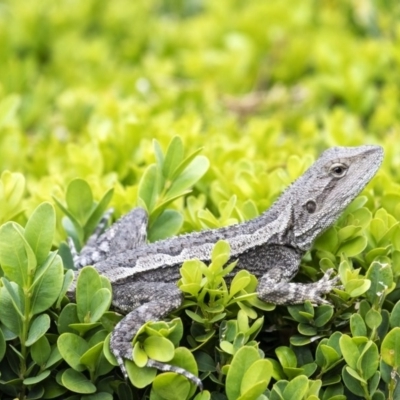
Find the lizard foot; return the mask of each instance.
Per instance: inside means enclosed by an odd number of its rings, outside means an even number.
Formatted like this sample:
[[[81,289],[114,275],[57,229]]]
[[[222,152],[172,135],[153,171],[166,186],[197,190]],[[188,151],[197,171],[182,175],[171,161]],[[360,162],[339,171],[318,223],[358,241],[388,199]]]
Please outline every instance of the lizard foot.
[[[330,304],[330,302],[321,297],[332,291],[333,288],[337,287],[337,284],[341,277],[337,276],[331,278],[334,271],[332,268],[326,271],[323,276],[320,280],[314,283],[308,285],[309,292],[308,293],[308,299],[314,304]]]

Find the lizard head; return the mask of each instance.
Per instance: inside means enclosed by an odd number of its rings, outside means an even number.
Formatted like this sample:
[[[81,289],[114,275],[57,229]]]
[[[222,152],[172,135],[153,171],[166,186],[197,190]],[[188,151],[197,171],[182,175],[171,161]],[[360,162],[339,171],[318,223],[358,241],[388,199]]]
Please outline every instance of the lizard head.
[[[325,151],[320,157],[299,179],[294,182],[281,198],[284,202],[282,206],[291,205],[293,232],[293,239],[295,246],[302,250],[308,250],[317,236],[334,223],[334,222],[353,199],[358,195],[379,169],[383,159],[383,150],[381,146],[366,145],[357,147],[334,147]]]

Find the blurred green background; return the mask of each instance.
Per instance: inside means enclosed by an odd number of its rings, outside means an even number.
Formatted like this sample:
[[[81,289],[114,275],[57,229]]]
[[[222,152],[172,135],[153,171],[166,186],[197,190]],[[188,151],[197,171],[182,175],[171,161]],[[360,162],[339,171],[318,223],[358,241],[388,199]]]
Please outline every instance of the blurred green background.
[[[307,0],[299,2],[219,0],[134,0],[86,0],[34,1],[11,0],[0,2],[0,169],[23,172],[27,178],[27,210],[53,195],[63,191],[68,181],[77,176],[88,180],[98,196],[112,185],[117,186],[114,204],[119,212],[126,212],[136,201],[136,186],[144,168],[155,160],[150,140],[157,137],[164,149],[174,135],[180,135],[188,149],[204,146],[203,153],[210,159],[211,169],[203,180],[203,193],[223,180],[233,185],[239,171],[246,170],[257,180],[266,171],[285,166],[289,155],[298,155],[308,165],[324,148],[334,145],[381,144],[386,148],[386,172],[397,179],[400,161],[399,131],[400,63],[400,8],[398,0]],[[256,198],[261,212],[275,195],[266,195],[247,180],[245,184],[250,187],[242,198]],[[264,182],[276,194],[305,168],[300,167],[278,185]],[[218,206],[219,197],[211,192],[208,202]]]

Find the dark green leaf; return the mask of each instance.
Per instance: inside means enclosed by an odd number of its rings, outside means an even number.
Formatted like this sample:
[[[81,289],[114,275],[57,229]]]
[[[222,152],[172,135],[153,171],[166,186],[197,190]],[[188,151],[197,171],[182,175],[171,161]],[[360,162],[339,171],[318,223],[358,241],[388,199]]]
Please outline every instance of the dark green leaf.
[[[81,373],[73,369],[69,368],[62,373],[61,379],[62,383],[65,387],[73,392],[82,394],[86,394],[95,393],[97,387]]]
[[[157,197],[159,196],[161,188],[161,181],[160,172],[155,164],[151,164],[145,171],[139,183],[138,192],[138,197],[142,200],[147,211],[151,213],[156,203]]]
[[[35,254],[38,265],[42,264],[46,259],[51,248],[55,230],[55,212],[53,206],[49,203],[45,202],[38,206],[31,215],[25,227],[24,236]]]
[[[29,329],[28,337],[26,342],[26,346],[30,346],[38,340],[46,333],[50,326],[50,318],[47,314],[43,314],[34,319]]]
[[[31,300],[31,313],[35,315],[44,311],[51,307],[56,301],[59,296],[63,281],[63,265],[60,257],[54,253],[50,253],[48,258],[38,269],[34,278],[34,287]]]
[[[183,217],[178,211],[172,210],[164,210],[161,214],[152,224],[149,230],[148,235],[148,241],[153,242],[170,237],[178,233],[182,226],[183,222]]]
[[[163,174],[166,179],[171,179],[175,171],[183,159],[184,152],[182,140],[179,136],[175,136],[171,141],[167,149],[165,157],[163,164],[162,171]]]
[[[51,353],[51,348],[49,343],[46,337],[42,336],[41,338],[36,341],[35,342],[32,346],[31,349],[31,355],[33,360],[41,367],[42,367],[46,364]]]
[[[95,207],[85,225],[84,230],[85,234],[85,238],[87,238],[93,233],[104,214],[107,208],[107,207],[113,196],[114,191],[113,187],[107,191],[99,202]]]
[[[88,343],[82,338],[77,335],[70,333],[63,333],[58,337],[57,345],[61,355],[68,364],[77,371],[83,371],[85,368],[85,366],[81,364],[80,359],[85,352],[89,349]]]

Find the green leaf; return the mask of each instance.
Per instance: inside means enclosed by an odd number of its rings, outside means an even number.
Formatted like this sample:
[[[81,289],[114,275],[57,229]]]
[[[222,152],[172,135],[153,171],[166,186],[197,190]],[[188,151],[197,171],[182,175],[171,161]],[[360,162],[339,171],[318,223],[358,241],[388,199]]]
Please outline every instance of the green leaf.
[[[70,324],[79,323],[79,321],[77,315],[77,305],[72,303],[70,303],[65,306],[62,310],[59,316],[58,321],[57,328],[58,326],[58,330],[59,334],[68,332],[72,333],[74,332],[69,326]]]
[[[17,284],[13,282],[8,282],[5,278],[1,278],[4,286],[0,288],[0,318],[2,322],[10,331],[19,336],[22,336],[23,325],[24,311],[23,306],[24,296],[22,291]]]
[[[96,386],[88,379],[81,373],[76,370],[70,368],[65,370],[61,376],[61,382],[65,387],[73,392],[83,394],[88,394],[96,392]]]
[[[363,398],[365,393],[361,384],[362,380],[355,371],[348,367],[349,366],[344,366],[342,370],[342,375],[343,381],[348,390],[360,397]],[[355,375],[357,376],[352,376]]]
[[[377,311],[373,309],[370,309],[367,313],[365,317],[365,322],[367,326],[371,329],[375,329],[379,327],[382,322],[382,314]]]
[[[112,295],[109,289],[103,288],[94,293],[92,300],[90,304],[89,313],[89,318],[90,322],[97,322],[102,316],[109,308],[111,304],[112,299]]]
[[[250,400],[257,399],[261,397],[261,399],[265,399],[265,398],[262,394],[265,390],[267,383],[266,381],[259,381],[253,385],[247,390],[242,392],[242,394],[239,398],[238,400]]]
[[[151,225],[148,234],[148,241],[153,242],[170,237],[178,233],[182,226],[183,222],[183,216],[177,211],[168,209],[163,211]]]
[[[383,361],[388,365],[394,368],[399,368],[400,364],[400,327],[395,327],[386,335],[382,342],[381,347],[381,356]]]
[[[180,273],[182,277],[182,282],[185,284],[190,284],[192,283],[200,286],[202,278],[202,276],[200,268],[201,261],[194,259],[190,260],[188,260],[183,263],[181,268],[180,269]]]
[[[392,328],[396,327],[400,327],[400,300],[398,301],[397,301],[391,312],[390,317],[390,325]]]
[[[45,366],[45,368],[49,368],[56,364],[57,363],[62,359],[62,357],[57,347],[58,346],[53,346],[53,347],[49,356],[47,359]]]
[[[317,327],[322,327],[329,322],[332,317],[334,312],[334,308],[332,306],[328,305],[322,305],[318,307],[317,307],[315,311],[314,324]]]
[[[358,370],[363,379],[367,381],[375,374],[379,365],[379,352],[377,347],[375,343],[369,340],[361,352],[360,358],[358,361]]]
[[[353,336],[367,336],[367,329],[364,321],[360,314],[353,314],[350,319],[350,325],[351,331]]]
[[[33,360],[42,368],[45,366],[50,356],[51,352],[51,348],[48,339],[44,336],[41,337],[41,338],[36,341],[35,342],[32,346],[31,349],[31,355]]]
[[[25,343],[26,346],[30,346],[38,340],[46,333],[50,326],[50,318],[47,314],[43,314],[34,319],[34,320],[31,325],[29,330],[28,337]]]
[[[184,192],[198,181],[205,173],[209,167],[209,163],[208,159],[204,156],[197,156],[185,169],[172,183],[165,196],[168,198],[174,197]]]
[[[162,362],[167,362],[171,360],[174,356],[174,347],[171,341],[166,338],[157,336],[151,336],[146,338],[143,344],[143,348],[147,355],[152,359]]]
[[[102,353],[104,342],[100,342],[88,349],[80,358],[80,364],[85,365],[89,370],[93,372],[95,371],[97,366],[98,366],[99,360]]]
[[[171,141],[166,152],[162,170],[163,175],[167,179],[171,179],[175,171],[179,165],[183,160],[184,151],[183,146],[182,140],[179,136],[175,136]]]
[[[76,295],[77,313],[80,322],[92,322],[91,317],[93,294],[102,289],[102,282],[99,274],[95,268],[89,266],[83,268],[80,272],[77,281]]]
[[[367,272],[366,277],[371,281],[371,285],[366,295],[368,300],[372,303],[379,300],[384,290],[391,287],[393,283],[393,274],[391,266],[386,263],[382,263],[375,260],[370,266]]]
[[[4,335],[1,329],[0,330],[0,361],[2,360],[6,352],[6,343]]]
[[[250,276],[246,275],[246,276],[239,275],[240,271],[239,273],[235,275],[231,283],[230,290],[229,289],[230,294],[230,298],[231,297],[238,293],[246,287],[250,282]]]
[[[233,355],[235,351],[234,350],[233,344],[227,341],[224,341],[224,340],[220,342],[219,345],[222,350],[228,354],[229,354]]]
[[[153,210],[157,199],[160,193],[161,188],[160,181],[161,179],[159,175],[160,173],[156,165],[152,164],[145,170],[139,183],[138,192],[138,196],[143,202],[146,209],[149,214]]]
[[[82,179],[78,178],[71,181],[67,187],[66,196],[66,202],[69,210],[81,226],[84,226],[90,216],[92,212],[93,204],[93,198],[92,191],[88,183]]]
[[[354,341],[350,336],[346,335],[342,335],[339,341],[341,351],[344,358],[346,362],[352,369],[356,369],[357,367],[357,362],[360,355],[357,344]]]
[[[341,358],[339,354],[336,351],[336,350],[329,346],[321,343],[320,348],[322,353],[326,361],[324,364],[326,368],[334,364]]]
[[[153,149],[156,159],[157,166],[162,170],[162,169],[164,162],[164,155],[161,147],[159,143],[156,139],[153,139],[152,143],[153,145]]]
[[[50,253],[48,257],[42,265],[38,268],[34,277],[34,286],[31,301],[31,313],[34,315],[41,313],[51,307],[56,301],[58,299],[63,282],[63,267],[61,258],[55,253]]]
[[[133,359],[133,360],[137,366],[141,368],[146,366],[146,365],[148,361],[148,357],[146,353],[141,347],[140,343],[138,342],[136,342],[133,348],[133,353],[132,351]]]
[[[63,333],[58,337],[57,344],[60,353],[66,362],[73,368],[77,371],[83,371],[85,368],[85,366],[81,364],[80,360],[82,356],[89,348],[88,343],[82,338],[75,334],[69,333]]]
[[[47,370],[45,370],[38,375],[33,377],[26,378],[23,380],[23,384],[28,386],[30,385],[34,385],[38,383],[43,381],[50,375],[51,371]]]
[[[206,389],[205,391],[199,393],[195,396],[194,400],[211,400],[211,398],[210,391],[209,393]],[[260,400],[262,400],[261,398]]]
[[[317,335],[318,332],[316,328],[313,326],[307,324],[303,324],[302,323],[298,324],[298,330],[300,334],[307,336],[313,336]]]
[[[136,387],[140,389],[145,387],[149,385],[153,381],[157,374],[157,370],[154,368],[145,367],[141,368],[137,366],[130,360],[125,361],[125,366],[127,370],[128,376],[132,384]]]
[[[234,356],[230,366],[228,372],[226,380],[226,393],[229,400],[235,400],[239,398],[241,394],[241,389],[243,380],[247,370],[249,369],[251,365],[260,359],[259,353],[255,348],[246,346],[238,350]]]
[[[31,215],[25,227],[24,236],[35,254],[38,265],[42,264],[46,259],[51,248],[55,230],[55,212],[53,206],[49,203],[45,202],[38,206]]]
[[[94,231],[105,212],[113,196],[114,191],[113,187],[107,191],[99,202],[95,207],[87,221],[84,227],[85,238],[89,237]]]
[[[69,229],[66,228],[65,223],[65,222],[72,227],[76,228],[80,227],[79,220],[78,222],[76,218],[67,207],[65,207],[63,203],[55,197],[53,195],[53,199],[57,205],[65,215],[62,222],[64,227],[68,233],[69,235]],[[79,239],[83,239],[83,236],[82,238]]]
[[[192,161],[203,149],[204,148],[200,148],[194,151],[181,162],[176,168],[171,178],[173,180],[181,174]]]
[[[371,281],[368,279],[352,279],[345,283],[345,289],[348,294],[352,297],[358,297],[366,292],[367,292],[371,285]]]
[[[166,372],[162,374],[157,376],[153,381],[152,390],[158,395],[160,399],[166,400],[187,399],[189,395],[190,391],[190,384],[186,378],[181,375],[171,372]],[[153,398],[153,396],[150,397]]]
[[[275,352],[281,365],[284,367],[295,368],[297,365],[297,361],[296,356],[292,349],[288,347],[284,346],[280,346],[275,349]]]
[[[284,399],[301,399],[304,397],[307,392],[308,386],[308,381],[307,377],[303,375],[299,375],[292,379],[286,387],[283,392],[283,395]]]
[[[213,359],[210,355],[205,352],[201,351],[198,351],[194,353],[194,354],[196,362],[200,371],[209,371],[214,372],[216,371],[216,367],[215,363]]]
[[[272,365],[269,361],[265,359],[261,359],[254,362],[248,369],[245,373],[242,380],[240,390],[242,394],[243,394],[250,390],[257,385],[258,385],[256,393],[251,393],[254,397],[258,392],[257,396],[261,395],[265,390],[272,377]]]
[[[29,259],[33,253],[28,244],[21,234],[21,227],[13,222],[8,222],[0,227],[0,263],[6,277],[15,282],[22,287],[26,286],[29,274],[28,267]]]
[[[304,305],[295,305],[291,306],[287,307],[289,313],[295,321],[302,323],[309,323],[313,320],[314,316],[312,315],[306,314],[303,312],[304,308]]]
[[[348,240],[351,238],[352,238],[358,234],[362,229],[361,227],[357,226],[348,225],[348,226],[341,228],[338,232],[338,236],[339,242],[343,242]]]
[[[70,269],[68,269],[65,274],[63,280],[62,287],[59,294],[56,305],[54,306],[58,309],[61,308],[61,303],[68,290],[68,289],[73,281],[74,277],[74,271]]]
[[[359,254],[366,248],[367,244],[367,239],[363,236],[358,236],[356,237],[351,239],[340,246],[340,247],[335,254],[340,255],[343,253],[348,257],[354,257]]]

